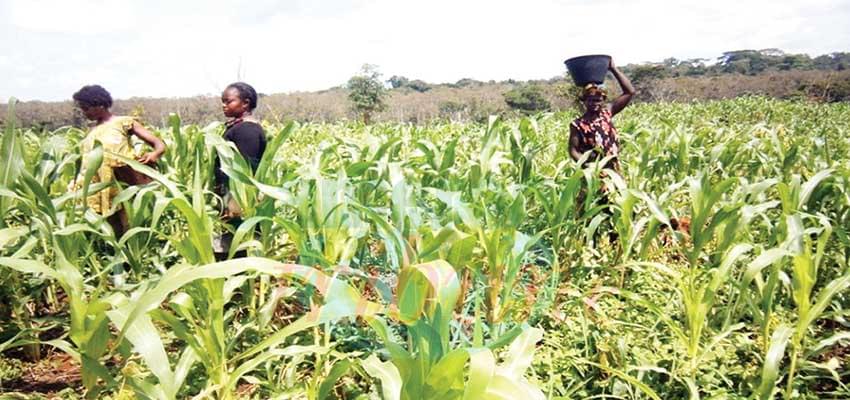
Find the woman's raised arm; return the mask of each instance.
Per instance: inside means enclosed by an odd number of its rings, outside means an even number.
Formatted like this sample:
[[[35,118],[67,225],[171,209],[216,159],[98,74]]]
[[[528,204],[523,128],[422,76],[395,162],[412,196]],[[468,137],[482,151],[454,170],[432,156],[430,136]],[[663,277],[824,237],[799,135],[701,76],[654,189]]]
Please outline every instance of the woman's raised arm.
[[[621,88],[623,93],[611,102],[611,110],[612,116],[615,115],[624,109],[629,103],[636,92],[630,81],[614,64],[612,59],[609,65],[609,69],[617,80]]]

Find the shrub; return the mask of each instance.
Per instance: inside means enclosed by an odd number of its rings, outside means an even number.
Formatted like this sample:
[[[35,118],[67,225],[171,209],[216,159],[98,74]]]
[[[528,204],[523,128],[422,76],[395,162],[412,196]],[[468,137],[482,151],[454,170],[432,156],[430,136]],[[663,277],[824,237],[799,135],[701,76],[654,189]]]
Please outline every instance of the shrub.
[[[551,105],[548,100],[544,97],[542,88],[537,85],[526,85],[511,90],[503,94],[506,103],[511,108],[528,114],[542,111],[546,111],[550,109]]]

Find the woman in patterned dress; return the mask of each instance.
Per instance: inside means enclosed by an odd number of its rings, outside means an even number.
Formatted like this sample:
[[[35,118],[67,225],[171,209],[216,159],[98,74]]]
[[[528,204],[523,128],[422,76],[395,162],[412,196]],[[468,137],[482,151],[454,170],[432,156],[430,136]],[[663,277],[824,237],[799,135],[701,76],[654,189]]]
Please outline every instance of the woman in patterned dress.
[[[609,104],[606,104],[607,95],[604,89],[594,84],[589,84],[584,87],[579,98],[585,109],[585,113],[570,124],[569,152],[572,158],[577,161],[581,159],[585,153],[589,153],[583,164],[611,157],[605,164],[605,168],[620,173],[619,154],[619,142],[617,132],[612,122],[612,118],[627,106],[636,92],[628,79],[610,60],[609,69],[617,80],[622,90],[622,94]],[[611,211],[607,190],[603,185],[596,200],[597,204],[604,206],[603,212],[610,215]],[[586,210],[587,187],[580,190],[576,203],[578,213],[582,214]],[[619,237],[615,229],[609,229],[607,235],[610,243],[617,241]],[[607,174],[603,170],[602,177]]]
[[[607,96],[605,90],[594,84],[589,84],[584,87],[579,98],[585,109],[585,113],[570,124],[569,152],[572,158],[577,161],[587,152],[591,152],[586,161],[591,162],[609,156],[613,157],[606,163],[606,167],[620,172],[619,159],[619,142],[617,132],[612,122],[613,116],[620,112],[628,105],[635,93],[635,90],[628,78],[615,66],[612,59],[609,64],[609,69],[617,80],[622,90],[622,94],[609,104],[605,103]]]

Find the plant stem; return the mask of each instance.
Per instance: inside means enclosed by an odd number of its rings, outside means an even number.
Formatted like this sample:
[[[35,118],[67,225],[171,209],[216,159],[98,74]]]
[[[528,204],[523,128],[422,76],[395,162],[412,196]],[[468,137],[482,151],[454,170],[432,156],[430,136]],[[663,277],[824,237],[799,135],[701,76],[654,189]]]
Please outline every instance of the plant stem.
[[[792,347],[791,362],[787,379],[786,389],[784,398],[787,400],[791,399],[791,397],[793,390],[793,383],[795,372],[798,353],[798,341],[795,334],[795,339]]]

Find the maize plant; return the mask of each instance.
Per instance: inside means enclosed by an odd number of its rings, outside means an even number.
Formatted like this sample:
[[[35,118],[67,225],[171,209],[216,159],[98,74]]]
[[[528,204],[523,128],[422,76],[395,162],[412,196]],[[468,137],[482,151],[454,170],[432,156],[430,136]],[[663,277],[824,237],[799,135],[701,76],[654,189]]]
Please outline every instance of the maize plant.
[[[61,384],[70,397],[174,399],[179,398],[417,399],[666,398],[850,398],[847,356],[850,352],[850,143],[847,139],[850,106],[746,97],[732,100],[634,105],[615,120],[620,136],[619,171],[605,170],[607,160],[571,159],[567,145],[573,110],[516,118],[493,117],[483,123],[431,122],[424,124],[264,121],[268,148],[254,171],[223,134],[221,122],[192,126],[173,113],[162,128],[150,127],[169,147],[155,167],[118,158],[153,182],[132,187],[119,182],[93,183],[93,173],[108,155],[99,145],[85,158],[76,147],[88,132],[76,126],[44,131],[15,125],[14,100],[9,102],[0,140],[0,373],[0,390],[25,399],[44,389],[38,381],[67,372],[50,369],[63,364],[73,378]],[[213,186],[215,160],[229,178],[227,190],[242,212],[241,220],[222,221],[223,200]],[[110,210],[96,214],[85,198],[107,190],[116,193]],[[106,218],[119,211],[127,215],[127,232],[115,232]],[[227,252],[216,252],[217,237],[233,236]]]

